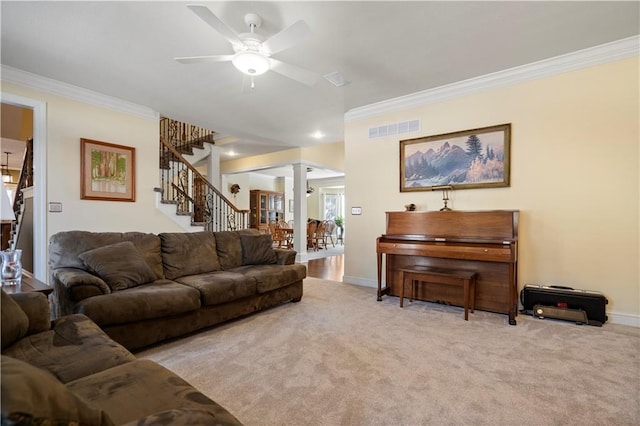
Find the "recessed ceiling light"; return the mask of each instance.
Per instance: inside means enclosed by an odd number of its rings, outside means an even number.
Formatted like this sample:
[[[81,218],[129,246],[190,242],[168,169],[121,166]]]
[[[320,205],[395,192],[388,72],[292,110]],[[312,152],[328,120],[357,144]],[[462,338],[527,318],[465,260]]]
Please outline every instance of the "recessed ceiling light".
[[[232,151],[229,151],[228,150],[227,155],[232,157],[238,155],[236,152]]]
[[[319,131],[314,132],[311,136],[314,138],[319,139],[323,138],[325,135],[324,133],[318,130]]]

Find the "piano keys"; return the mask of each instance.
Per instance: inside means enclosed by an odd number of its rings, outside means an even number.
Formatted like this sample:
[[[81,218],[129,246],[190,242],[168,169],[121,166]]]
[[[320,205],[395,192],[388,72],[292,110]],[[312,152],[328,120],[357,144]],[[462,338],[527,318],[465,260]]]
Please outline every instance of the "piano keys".
[[[420,265],[476,272],[476,309],[506,314],[510,325],[516,325],[517,305],[517,264],[518,210],[493,210],[489,211],[434,211],[386,212],[386,233],[377,238],[376,244],[378,275],[378,289],[377,300],[381,301],[383,295],[400,296],[399,269],[411,265]],[[463,306],[462,296],[449,286],[430,285],[421,286],[416,296],[419,300],[442,302]],[[385,263],[385,285],[383,288],[383,263]]]

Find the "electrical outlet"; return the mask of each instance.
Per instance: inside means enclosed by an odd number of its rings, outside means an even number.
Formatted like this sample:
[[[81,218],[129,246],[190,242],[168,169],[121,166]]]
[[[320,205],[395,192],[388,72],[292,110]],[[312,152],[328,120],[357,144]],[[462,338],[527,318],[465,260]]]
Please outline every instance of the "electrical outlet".
[[[49,212],[61,212],[63,211],[62,204],[61,202],[49,202],[49,209],[48,207]]]

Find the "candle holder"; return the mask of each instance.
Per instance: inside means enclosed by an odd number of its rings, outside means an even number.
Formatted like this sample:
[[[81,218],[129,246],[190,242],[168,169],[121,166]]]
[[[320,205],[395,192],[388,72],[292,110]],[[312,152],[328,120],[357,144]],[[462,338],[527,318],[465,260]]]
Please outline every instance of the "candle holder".
[[[432,190],[442,190],[443,192],[443,200],[444,204],[443,208],[440,209],[440,211],[452,211],[452,209],[448,207],[449,195],[449,190],[453,190],[453,186],[451,185],[441,185],[439,186],[434,186],[433,185]]]

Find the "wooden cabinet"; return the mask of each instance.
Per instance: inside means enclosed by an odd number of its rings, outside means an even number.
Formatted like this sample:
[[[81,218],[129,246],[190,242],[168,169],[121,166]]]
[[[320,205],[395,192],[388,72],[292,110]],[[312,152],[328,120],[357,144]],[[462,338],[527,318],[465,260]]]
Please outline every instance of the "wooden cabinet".
[[[263,233],[268,233],[268,223],[271,221],[276,221],[284,218],[284,194],[280,192],[267,191],[261,190],[250,190],[250,214],[249,227],[258,229]]]

